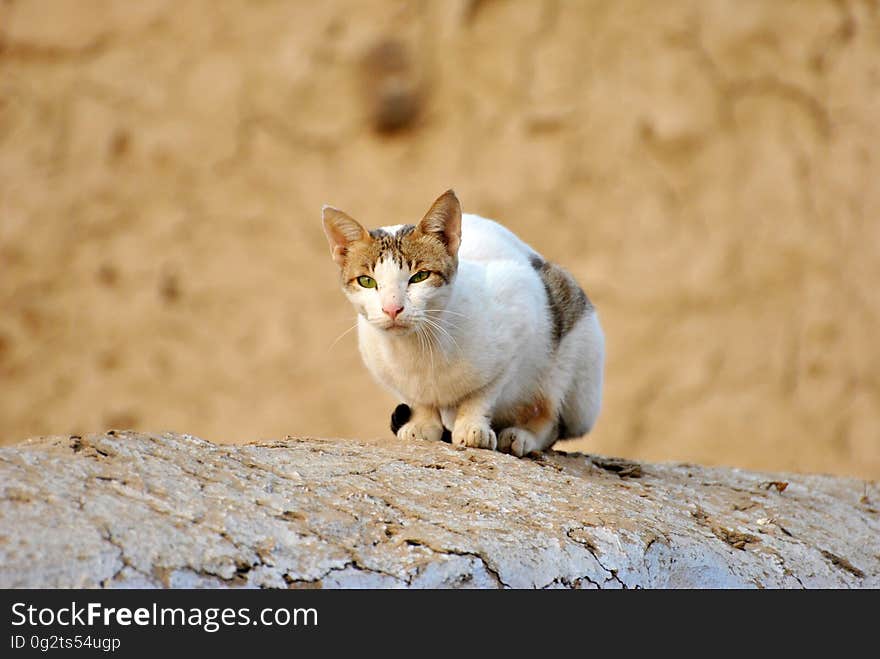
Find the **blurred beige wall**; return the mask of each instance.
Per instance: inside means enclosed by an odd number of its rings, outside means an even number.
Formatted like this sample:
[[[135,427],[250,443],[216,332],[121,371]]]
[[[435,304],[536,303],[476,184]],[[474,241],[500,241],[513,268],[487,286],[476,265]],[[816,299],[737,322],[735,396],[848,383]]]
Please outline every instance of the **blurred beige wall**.
[[[371,226],[417,220],[437,194],[453,185],[467,210],[498,218],[550,258],[574,271],[599,309],[608,339],[606,404],[593,437],[561,447],[643,458],[880,477],[880,4],[872,1],[754,0],[595,2],[568,0],[380,2],[8,0],[0,4],[0,437],[5,443],[38,434],[84,432],[116,427],[188,432],[223,442],[296,435],[379,436],[395,401],[371,382],[359,360],[354,332],[330,346],[355,320],[338,287],[320,225],[320,206],[331,202]],[[406,125],[390,136],[376,130],[372,106],[395,70],[401,95],[384,109]],[[398,46],[382,49],[370,70],[363,56],[389,37]]]

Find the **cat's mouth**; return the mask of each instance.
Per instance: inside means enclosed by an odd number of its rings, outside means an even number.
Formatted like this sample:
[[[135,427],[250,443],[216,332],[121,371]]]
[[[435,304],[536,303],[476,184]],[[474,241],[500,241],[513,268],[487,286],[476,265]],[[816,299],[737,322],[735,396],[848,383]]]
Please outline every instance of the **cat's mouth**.
[[[380,329],[395,334],[408,332],[413,328],[410,322],[398,320],[390,320],[380,324]]]

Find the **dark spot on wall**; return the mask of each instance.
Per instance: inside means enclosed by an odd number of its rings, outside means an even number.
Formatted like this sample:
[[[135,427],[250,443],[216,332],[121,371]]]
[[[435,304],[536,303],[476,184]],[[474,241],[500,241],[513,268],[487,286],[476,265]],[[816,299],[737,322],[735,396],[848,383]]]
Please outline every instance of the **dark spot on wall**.
[[[111,371],[115,370],[120,366],[121,360],[118,352],[112,350],[108,350],[100,353],[97,357],[96,362],[99,368],[104,371]]]
[[[181,288],[178,276],[174,274],[169,273],[162,276],[159,285],[159,290],[160,296],[165,303],[172,304],[178,301],[181,296]]]
[[[105,263],[100,265],[96,273],[96,277],[99,283],[104,286],[111,287],[115,286],[119,280],[119,271],[113,264]]]
[[[129,133],[122,129],[115,131],[110,140],[108,147],[108,154],[111,161],[117,161],[122,159],[130,153],[131,141]]]
[[[413,58],[407,46],[402,41],[392,38],[385,38],[374,44],[366,53],[363,59],[363,87],[370,121],[375,131],[384,134],[396,133],[412,126],[420,113],[423,102],[423,96]]]

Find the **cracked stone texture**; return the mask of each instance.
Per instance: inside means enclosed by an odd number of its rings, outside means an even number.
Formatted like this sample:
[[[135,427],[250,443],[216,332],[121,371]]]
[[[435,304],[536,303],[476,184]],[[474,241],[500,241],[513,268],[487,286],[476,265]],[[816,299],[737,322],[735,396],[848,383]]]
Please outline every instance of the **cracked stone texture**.
[[[238,446],[213,444],[188,435],[123,433],[41,438],[0,449],[0,587],[125,587],[422,588],[873,587],[880,587],[880,489],[875,483],[825,476],[770,474],[678,464],[640,464],[575,453],[544,453],[522,460],[494,452],[459,449],[439,443],[291,438]]]
[[[593,436],[576,449],[648,460],[674,460],[879,478],[880,276],[880,6],[875,0],[500,1],[462,0],[325,2],[173,0],[8,0],[0,9],[0,441],[119,428],[185,430],[221,443],[295,435],[384,437],[393,401],[368,379],[350,333],[328,352],[331,342],[353,323],[353,313],[339,291],[319,220],[321,204],[332,202],[370,225],[416,219],[440,191],[454,185],[466,208],[497,217],[585,283],[607,330],[609,354],[605,409]],[[377,52],[397,61],[399,90],[423,90],[422,103],[390,104],[386,124],[415,118],[397,134],[377,133],[369,120],[371,79],[364,79],[364,55]]]

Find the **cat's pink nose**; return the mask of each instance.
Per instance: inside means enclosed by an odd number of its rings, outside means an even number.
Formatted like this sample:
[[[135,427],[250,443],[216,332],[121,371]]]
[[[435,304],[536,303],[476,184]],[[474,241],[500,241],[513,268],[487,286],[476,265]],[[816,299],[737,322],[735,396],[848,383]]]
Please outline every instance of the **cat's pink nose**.
[[[392,320],[396,320],[396,318],[399,314],[403,312],[404,308],[403,306],[399,306],[396,302],[382,307],[384,313],[389,316]]]

